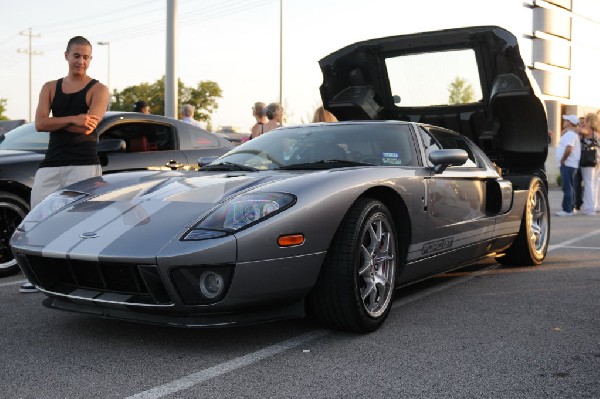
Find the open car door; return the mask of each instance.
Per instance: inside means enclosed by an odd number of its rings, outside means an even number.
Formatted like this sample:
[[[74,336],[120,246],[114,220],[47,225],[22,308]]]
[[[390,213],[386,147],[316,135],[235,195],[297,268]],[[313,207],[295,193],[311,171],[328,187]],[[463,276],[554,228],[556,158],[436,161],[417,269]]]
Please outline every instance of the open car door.
[[[538,95],[537,85],[528,72],[520,55],[516,37],[505,29],[495,26],[478,26],[388,37],[355,43],[328,55],[319,62],[324,78],[320,91],[324,106],[340,120],[388,119],[427,123],[456,131],[470,138],[479,145],[491,160],[510,174],[531,173],[545,177],[544,166],[548,149],[547,121],[544,106]]]

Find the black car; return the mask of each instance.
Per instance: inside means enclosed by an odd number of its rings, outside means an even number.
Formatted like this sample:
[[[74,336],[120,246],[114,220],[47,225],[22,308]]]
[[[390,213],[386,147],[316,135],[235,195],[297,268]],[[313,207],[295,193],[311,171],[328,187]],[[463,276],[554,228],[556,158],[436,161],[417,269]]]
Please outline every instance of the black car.
[[[104,174],[127,171],[144,170],[189,170],[198,168],[198,159],[204,157],[218,157],[232,148],[233,143],[207,131],[175,119],[157,115],[123,112],[107,112],[97,128],[99,135],[99,153]],[[30,194],[36,172],[48,146],[49,133],[45,132],[37,132],[33,123],[29,123],[20,126],[0,136],[0,276],[14,273],[19,269],[7,244],[15,229],[30,210]]]

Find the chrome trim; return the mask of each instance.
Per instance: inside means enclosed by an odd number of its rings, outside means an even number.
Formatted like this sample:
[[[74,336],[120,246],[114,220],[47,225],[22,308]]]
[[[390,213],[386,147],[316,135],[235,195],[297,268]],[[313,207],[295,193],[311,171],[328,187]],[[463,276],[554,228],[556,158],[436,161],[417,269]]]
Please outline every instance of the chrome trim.
[[[77,300],[82,301],[86,301],[94,303],[114,304],[126,306],[133,306],[149,308],[164,308],[173,307],[176,305],[174,303],[166,304],[150,304],[134,303],[113,301],[109,301],[100,299],[83,297],[70,295],[49,291],[42,288],[38,286],[36,286],[41,293],[47,294],[53,296],[58,296],[64,298]]]

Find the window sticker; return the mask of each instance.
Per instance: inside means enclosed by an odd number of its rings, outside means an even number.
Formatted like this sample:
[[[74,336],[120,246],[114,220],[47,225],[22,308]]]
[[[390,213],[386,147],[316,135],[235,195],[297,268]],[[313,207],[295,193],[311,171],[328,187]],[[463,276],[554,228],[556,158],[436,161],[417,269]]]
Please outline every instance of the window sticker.
[[[401,165],[401,162],[399,154],[394,152],[385,152],[381,154],[382,163],[385,165]]]

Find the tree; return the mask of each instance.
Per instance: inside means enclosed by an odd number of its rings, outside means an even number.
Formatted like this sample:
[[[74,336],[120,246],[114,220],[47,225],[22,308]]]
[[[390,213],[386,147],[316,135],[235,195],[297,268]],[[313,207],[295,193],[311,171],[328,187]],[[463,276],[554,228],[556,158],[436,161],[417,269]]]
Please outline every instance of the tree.
[[[450,84],[448,87],[449,95],[449,104],[463,104],[472,102],[474,98],[474,93],[472,85],[464,78],[456,77]]]
[[[163,77],[152,84],[145,83],[135,86],[130,86],[119,92],[115,90],[113,94],[114,101],[111,104],[110,110],[121,111],[132,111],[136,101],[147,101],[151,106],[151,113],[164,115],[164,103],[165,77]],[[216,82],[210,81],[202,81],[198,83],[196,87],[187,87],[178,79],[178,96],[180,104],[191,104],[196,108],[195,119],[210,124],[211,115],[218,107],[217,99],[222,97],[222,90]]]
[[[7,99],[1,98],[0,99],[0,120],[9,120],[9,118],[8,117],[4,115],[4,113],[6,110]]]

